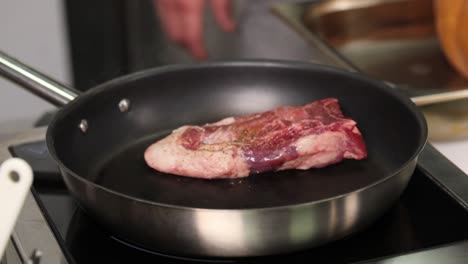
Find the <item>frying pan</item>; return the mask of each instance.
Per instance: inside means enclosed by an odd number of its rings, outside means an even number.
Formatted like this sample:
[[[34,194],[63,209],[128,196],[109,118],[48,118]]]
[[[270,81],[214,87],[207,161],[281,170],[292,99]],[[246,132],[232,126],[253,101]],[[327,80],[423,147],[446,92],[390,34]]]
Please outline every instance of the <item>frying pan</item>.
[[[46,138],[48,150],[59,166],[68,189],[85,211],[113,236],[146,249],[171,254],[194,256],[229,257],[259,256],[291,252],[324,244],[351,235],[368,226],[389,209],[405,188],[415,168],[418,156],[427,141],[427,127],[422,114],[410,100],[382,83],[357,74],[315,64],[287,61],[255,60],[199,63],[167,66],[139,72],[107,82],[78,96],[78,92],[67,88],[2,53],[0,60],[0,72],[6,77],[46,99],[57,106],[63,106],[54,117],[48,128]],[[344,114],[356,120],[368,147],[368,159],[359,161],[349,160],[322,169],[296,170],[263,173],[242,179],[220,180],[203,180],[161,173],[151,169],[144,163],[143,154],[146,147],[181,125],[212,122],[228,116],[245,114],[268,110],[281,105],[300,105],[326,97],[338,97]]]

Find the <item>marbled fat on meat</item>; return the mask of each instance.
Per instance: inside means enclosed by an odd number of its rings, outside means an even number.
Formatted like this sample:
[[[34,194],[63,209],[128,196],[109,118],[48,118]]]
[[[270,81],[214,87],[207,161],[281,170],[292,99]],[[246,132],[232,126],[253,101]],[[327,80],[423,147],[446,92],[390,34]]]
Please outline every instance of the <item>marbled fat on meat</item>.
[[[176,129],[168,136],[148,147],[144,154],[145,161],[149,166],[158,171],[184,176],[209,179],[216,178],[236,178],[245,177],[255,173],[293,169],[306,170],[312,168],[319,168],[340,162],[344,159],[354,159],[359,160],[367,157],[366,145],[355,121],[343,115],[337,99],[333,98],[328,98],[300,106],[283,106],[266,112],[237,117],[228,117],[217,122],[200,126],[187,125]]]

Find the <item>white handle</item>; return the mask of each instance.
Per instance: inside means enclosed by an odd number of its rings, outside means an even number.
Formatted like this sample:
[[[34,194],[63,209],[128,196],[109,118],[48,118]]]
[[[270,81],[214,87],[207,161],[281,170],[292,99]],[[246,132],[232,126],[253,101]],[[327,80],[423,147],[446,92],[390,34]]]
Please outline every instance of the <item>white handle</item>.
[[[30,188],[33,180],[33,175],[31,167],[24,160],[17,158],[12,158],[5,161],[0,167],[0,260],[2,257],[6,246],[10,238],[11,234]]]

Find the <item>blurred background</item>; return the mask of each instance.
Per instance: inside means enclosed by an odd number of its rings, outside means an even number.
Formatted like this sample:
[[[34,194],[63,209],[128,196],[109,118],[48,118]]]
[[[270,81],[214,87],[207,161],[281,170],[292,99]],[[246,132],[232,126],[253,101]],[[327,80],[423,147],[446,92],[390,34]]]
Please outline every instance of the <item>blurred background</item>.
[[[11,0],[5,0],[0,3],[0,49],[42,71],[65,83],[71,84],[72,80],[66,24],[63,9],[63,1],[59,0],[43,1]],[[53,109],[51,105],[4,79],[0,78],[0,86],[2,90],[0,97],[0,134],[10,133],[10,132],[32,127],[34,123],[45,111]]]
[[[184,49],[168,39],[159,19],[155,17],[157,13],[152,0],[128,1],[123,0],[79,1],[57,0],[44,1],[4,0],[0,3],[0,49],[37,69],[62,82],[83,91],[113,78],[142,69],[174,63],[186,63],[195,61],[193,57]],[[284,1],[258,0],[247,5],[245,0],[232,1],[232,14],[236,20],[242,16],[235,32],[227,33],[219,29],[207,4],[204,14],[204,41],[211,60],[251,57],[298,59],[314,58],[313,53],[305,42],[290,28],[271,14],[268,5],[277,2],[294,2],[289,0]],[[0,98],[0,134],[43,124],[44,114],[55,109],[47,103],[5,80],[0,79],[2,90]]]

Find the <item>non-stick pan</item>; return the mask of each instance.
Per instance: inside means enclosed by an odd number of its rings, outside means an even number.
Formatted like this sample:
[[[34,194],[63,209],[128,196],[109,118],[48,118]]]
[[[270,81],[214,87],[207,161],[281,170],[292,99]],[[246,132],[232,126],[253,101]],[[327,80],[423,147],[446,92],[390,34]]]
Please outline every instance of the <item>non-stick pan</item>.
[[[46,139],[49,151],[60,167],[66,185],[82,207],[111,234],[120,239],[150,250],[179,255],[229,257],[257,256],[285,253],[321,245],[358,232],[372,223],[388,209],[404,190],[415,168],[418,155],[426,142],[427,130],[424,118],[412,102],[381,82],[369,79],[361,75],[314,64],[285,61],[251,61],[211,62],[169,66],[147,70],[110,81],[79,95],[3,54],[0,58],[0,73],[57,105],[64,105],[55,116],[48,128]],[[356,120],[368,147],[368,159],[359,161],[349,160],[322,169],[296,170],[264,173],[237,180],[203,180],[160,173],[149,168],[144,162],[143,151],[154,141],[167,135],[173,129],[185,124],[201,124],[218,120],[227,116],[247,114],[271,109],[281,105],[300,105],[326,97],[338,97],[344,114]]]

